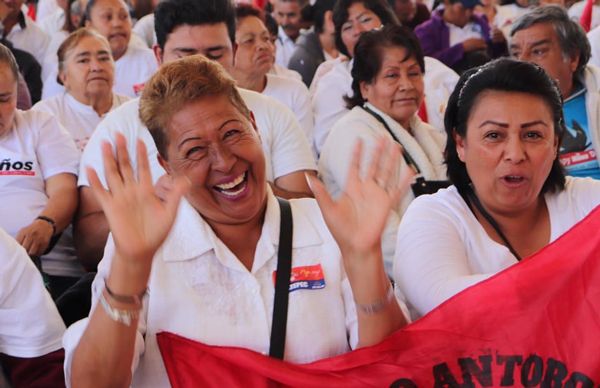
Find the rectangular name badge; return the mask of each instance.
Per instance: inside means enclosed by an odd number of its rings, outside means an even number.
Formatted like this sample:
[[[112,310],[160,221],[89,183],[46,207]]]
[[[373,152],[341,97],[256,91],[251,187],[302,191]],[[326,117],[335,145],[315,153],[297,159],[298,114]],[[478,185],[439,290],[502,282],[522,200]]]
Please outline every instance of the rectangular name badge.
[[[326,286],[322,268],[320,264],[315,265],[294,267],[291,270],[289,292],[303,289],[310,290],[322,289]],[[276,275],[276,271],[273,271],[273,281],[275,284]]]

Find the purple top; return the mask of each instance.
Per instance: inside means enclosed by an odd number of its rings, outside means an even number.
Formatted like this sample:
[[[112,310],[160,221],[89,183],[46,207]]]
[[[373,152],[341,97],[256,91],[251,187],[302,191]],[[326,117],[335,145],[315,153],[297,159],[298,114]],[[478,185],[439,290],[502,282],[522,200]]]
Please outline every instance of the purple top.
[[[460,43],[450,46],[450,35],[449,30],[442,17],[443,9],[433,12],[430,19],[416,27],[415,33],[419,40],[423,49],[424,55],[434,57],[450,67],[463,58],[464,52],[463,45]],[[490,27],[487,19],[483,16],[473,15],[470,20],[479,26],[483,37],[486,41],[488,46],[488,51],[491,57],[495,58],[506,54],[506,42],[494,43],[491,40]]]

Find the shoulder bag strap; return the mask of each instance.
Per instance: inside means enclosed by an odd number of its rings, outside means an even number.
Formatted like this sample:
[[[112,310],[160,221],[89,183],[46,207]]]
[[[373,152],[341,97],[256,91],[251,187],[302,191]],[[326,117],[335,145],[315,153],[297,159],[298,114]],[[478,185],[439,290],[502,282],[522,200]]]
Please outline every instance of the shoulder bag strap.
[[[405,149],[400,141],[397,137],[393,132],[385,120],[378,114],[367,106],[361,106],[361,108],[372,116],[381,123],[394,140],[396,142],[402,146],[402,154],[405,161],[409,166],[413,168],[417,175],[421,173],[421,172],[415,161]]]
[[[279,203],[280,211],[280,229],[278,253],[277,268],[276,273],[274,302],[271,335],[269,355],[274,358],[283,359],[284,355],[287,323],[289,288],[291,272],[292,252],[293,223],[291,207],[289,202],[285,199],[277,198]]]
[[[502,240],[504,244],[515,257],[517,261],[521,261],[521,257],[516,251],[510,243],[508,239],[504,234],[496,221],[483,207],[481,203],[478,198],[470,187],[464,190],[457,187],[459,193],[463,199],[467,204],[471,211],[475,214],[473,209],[471,203],[472,202],[479,212],[493,228],[498,235]]]

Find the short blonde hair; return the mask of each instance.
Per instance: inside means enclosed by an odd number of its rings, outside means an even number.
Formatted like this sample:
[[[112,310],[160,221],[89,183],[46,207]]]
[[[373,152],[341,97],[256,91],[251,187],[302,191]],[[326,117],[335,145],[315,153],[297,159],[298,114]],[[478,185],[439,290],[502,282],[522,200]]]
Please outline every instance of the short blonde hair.
[[[112,54],[110,50],[110,45],[107,39],[102,35],[96,31],[90,28],[80,28],[69,34],[69,35],[62,43],[59,47],[57,51],[58,63],[59,75],[64,69],[64,64],[66,57],[67,53],[79,44],[84,38],[91,37],[95,38],[104,42],[108,48],[108,52],[112,59]],[[62,86],[62,82],[58,76],[57,79]]]
[[[141,120],[149,130],[162,157],[167,159],[167,148],[169,144],[167,131],[171,118],[187,104],[206,97],[226,96],[233,106],[245,117],[250,119],[250,112],[237,90],[235,82],[227,73],[221,65],[200,55],[186,57],[163,65],[159,69],[145,85],[140,101],[139,115]]]

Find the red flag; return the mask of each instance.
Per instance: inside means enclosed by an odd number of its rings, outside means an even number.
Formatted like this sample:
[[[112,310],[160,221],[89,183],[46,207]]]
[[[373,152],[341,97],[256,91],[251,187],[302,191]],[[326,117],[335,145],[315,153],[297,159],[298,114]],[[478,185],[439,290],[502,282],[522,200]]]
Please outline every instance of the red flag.
[[[378,345],[304,365],[297,365],[270,358],[246,349],[205,345],[168,333],[158,333],[158,341],[171,383],[174,388],[197,386],[208,387],[236,386],[253,387],[280,386],[323,387],[429,387],[490,386],[595,387],[600,383],[600,253],[600,207],[566,234],[533,256],[485,281],[458,294],[421,319],[394,334]]]
[[[594,0],[586,0],[586,3],[581,16],[580,19],[580,23],[583,28],[586,32],[589,32],[591,28],[593,10]]]

